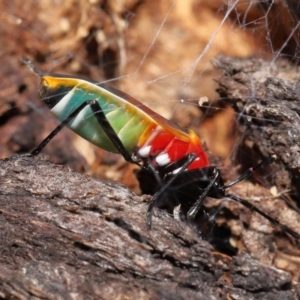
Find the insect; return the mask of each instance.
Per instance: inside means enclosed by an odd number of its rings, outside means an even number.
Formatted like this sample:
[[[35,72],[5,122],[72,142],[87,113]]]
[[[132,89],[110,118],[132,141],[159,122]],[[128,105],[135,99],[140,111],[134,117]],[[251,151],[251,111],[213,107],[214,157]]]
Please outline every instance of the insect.
[[[166,194],[175,194],[179,210],[186,216],[186,221],[190,226],[195,227],[196,223],[203,221],[211,225],[215,221],[203,211],[203,201],[207,196],[219,199],[227,197],[258,213],[283,230],[296,238],[300,238],[300,235],[268,215],[249,202],[234,195],[226,193],[226,189],[248,177],[257,169],[270,164],[274,161],[275,156],[270,157],[247,171],[234,181],[225,186],[219,169],[211,165],[199,139],[194,132],[181,129],[178,125],[167,120],[130,96],[118,90],[107,85],[68,76],[41,72],[27,59],[22,59],[41,79],[39,94],[54,115],[60,120],[61,124],[48,135],[29,155],[37,155],[60,130],[66,126],[88,141],[105,150],[121,154],[126,161],[136,164],[153,174],[160,186],[152,198],[147,210],[146,219],[147,228],[151,228],[153,208],[159,204]]]

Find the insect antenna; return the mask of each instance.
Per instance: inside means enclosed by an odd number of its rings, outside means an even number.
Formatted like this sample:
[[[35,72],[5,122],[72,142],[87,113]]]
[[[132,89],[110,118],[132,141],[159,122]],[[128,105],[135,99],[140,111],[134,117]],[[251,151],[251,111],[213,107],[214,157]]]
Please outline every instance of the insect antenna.
[[[252,210],[256,212],[268,220],[274,225],[280,227],[283,231],[288,233],[292,236],[297,239],[300,239],[300,234],[297,233],[270,216],[249,202],[243,199],[231,194],[225,194],[224,196],[229,198],[234,201],[239,203]],[[256,170],[262,167],[265,167],[273,163],[276,159],[276,155],[274,154],[268,158],[264,160],[258,164],[254,167],[250,168],[234,181],[222,187],[224,190],[230,187],[251,176],[255,170]]]
[[[42,70],[37,69],[35,65],[27,58],[26,57],[22,57],[21,61],[29,67],[31,71],[39,76],[41,76],[45,75],[45,72],[40,71]]]
[[[288,227],[282,224],[278,221],[262,211],[255,206],[253,205],[249,202],[243,199],[231,194],[225,194],[225,197],[227,197],[235,201],[236,202],[240,203],[251,210],[255,211],[256,212],[271,222],[272,224],[277,226],[281,228],[281,230],[288,233],[295,238],[299,240],[300,240],[300,234],[299,234],[292,230]]]

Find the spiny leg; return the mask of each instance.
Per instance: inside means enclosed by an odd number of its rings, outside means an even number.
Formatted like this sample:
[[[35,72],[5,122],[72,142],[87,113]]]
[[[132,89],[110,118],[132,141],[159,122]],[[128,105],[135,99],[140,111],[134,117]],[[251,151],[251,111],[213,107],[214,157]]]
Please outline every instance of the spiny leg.
[[[215,182],[219,179],[221,175],[219,169],[215,168],[214,167],[213,173],[214,177],[212,178],[210,182],[201,195],[197,200],[195,204],[190,208],[187,214],[187,220],[190,226],[194,227],[192,226],[195,224],[195,220],[197,215],[203,204],[203,202],[206,197],[212,188],[215,184]]]
[[[138,162],[134,160],[131,155],[127,150],[118,136],[115,131],[110,124],[99,103],[95,100],[89,100],[89,104],[99,124],[117,149],[127,162],[136,163]]]
[[[104,131],[117,149],[127,162],[128,161],[133,163],[137,163],[132,158],[130,154],[124,146],[114,130],[108,121],[99,103],[95,100],[88,100],[83,103],[76,109],[59,125],[30,153],[21,155],[19,156],[35,156],[39,154],[43,149],[56,135],[56,134],[78,115],[78,113],[87,106],[90,106],[98,122]],[[16,157],[14,156],[8,159]]]
[[[253,210],[268,220],[274,225],[279,227],[285,232],[287,232],[292,236],[297,239],[300,239],[300,234],[297,233],[288,227],[282,224],[278,221],[265,213],[258,208],[247,201],[231,194],[226,194],[223,196],[225,196],[239,203],[240,203],[251,210]],[[219,188],[224,190],[251,176],[255,170],[259,168],[268,166],[276,160],[276,155],[274,154],[259,163],[255,166],[250,168],[245,172],[238,178],[232,182]]]
[[[56,127],[37,147],[29,153],[22,154],[18,155],[15,155],[9,158],[4,159],[6,160],[10,160],[15,158],[16,157],[22,157],[35,156],[39,154],[51,140],[55,137],[57,133],[69,123],[82,109],[88,105],[90,104],[86,102],[84,102],[68,116],[65,120],[61,122],[61,124]]]
[[[38,145],[35,149],[31,151],[30,155],[33,156],[35,156],[39,154],[46,146],[57,134],[61,129],[62,129],[80,113],[86,106],[90,105],[90,102],[93,100],[87,100],[78,107],[64,120]]]
[[[266,167],[273,163],[276,159],[277,158],[275,154],[270,155],[272,156],[266,158],[259,163],[255,166],[250,168],[243,173],[242,175],[232,182],[223,186],[223,189],[225,189],[234,185],[251,176],[257,169]]]
[[[222,204],[211,214],[207,212],[203,209],[201,209],[202,215],[200,218],[197,218],[197,223],[195,222],[192,227],[203,239],[207,239],[208,237],[211,233],[214,227],[216,217],[223,208],[225,206]],[[173,215],[175,220],[179,221],[180,224],[182,229],[184,228],[183,223],[181,217],[182,207],[181,209],[181,204],[180,204],[173,209]]]
[[[283,232],[287,232],[288,233],[295,238],[299,240],[300,240],[300,234],[297,233],[288,227],[282,224],[278,221],[262,211],[258,208],[249,202],[236,196],[229,194],[225,194],[224,196],[229,198],[239,203],[240,203],[251,210],[255,211],[256,212],[271,222],[272,224],[277,226],[280,227]]]
[[[169,165],[163,168],[159,171],[151,164],[151,159],[148,159],[148,161],[146,161],[147,170],[151,172],[154,177],[156,181],[159,185],[159,188],[163,187],[164,185],[162,178],[163,177],[167,174],[169,174],[176,170],[180,169],[186,163],[189,158],[188,155],[186,155],[177,161],[169,164]],[[184,170],[185,172],[185,169],[182,170],[181,175]],[[180,175],[179,173],[177,176],[177,178],[179,174]]]
[[[152,198],[147,211],[146,220],[147,228],[150,229],[151,227],[152,219],[153,209],[155,205],[158,201],[161,196],[176,178],[182,174],[191,163],[195,160],[196,156],[194,153],[190,153],[182,158],[180,161],[182,162],[181,168],[178,173],[174,174],[155,194]],[[149,164],[148,168],[154,175],[155,176],[156,169],[150,164]]]
[[[220,183],[219,182],[221,175],[219,169],[214,167],[209,173],[209,182],[204,189],[200,195],[196,200],[194,204],[188,211],[186,214],[186,220],[190,227],[194,229],[198,233],[205,239],[209,236],[214,227],[217,214],[222,210],[224,205],[222,204],[211,214],[206,212],[203,208],[203,202],[206,197],[211,194],[211,189],[216,188],[216,183]],[[174,218],[181,221],[180,215],[182,210],[181,205],[176,206],[173,212],[174,214]],[[183,183],[183,185],[188,185],[190,182],[186,172],[181,175],[181,180]],[[201,175],[199,173],[199,181]]]
[[[201,236],[203,239],[207,239],[210,236],[213,229],[215,225],[215,221],[217,216],[224,207],[224,204],[220,204],[213,212],[214,213],[210,214],[204,211],[206,215],[206,230],[201,229]],[[199,221],[199,224],[201,224],[201,218]]]

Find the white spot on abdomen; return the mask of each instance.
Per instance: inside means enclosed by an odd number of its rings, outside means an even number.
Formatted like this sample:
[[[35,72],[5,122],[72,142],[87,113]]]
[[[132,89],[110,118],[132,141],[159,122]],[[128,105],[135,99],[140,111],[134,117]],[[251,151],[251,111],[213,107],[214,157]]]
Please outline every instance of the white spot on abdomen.
[[[145,146],[147,147],[142,147],[139,151],[138,149],[138,154],[142,157],[149,157],[151,148],[151,146]]]
[[[78,129],[80,126],[80,125],[84,119],[86,115],[86,114],[85,110],[89,108],[90,107],[86,107],[84,108],[83,108],[69,124],[70,128],[72,128],[74,130]]]
[[[162,154],[161,154],[156,157],[155,160],[159,166],[164,166],[169,164],[170,162],[170,158],[168,154],[166,153]]]
[[[59,116],[60,114],[65,108],[70,100],[74,95],[75,89],[77,87],[75,87],[65,95],[51,110],[51,111],[54,115],[58,115]]]

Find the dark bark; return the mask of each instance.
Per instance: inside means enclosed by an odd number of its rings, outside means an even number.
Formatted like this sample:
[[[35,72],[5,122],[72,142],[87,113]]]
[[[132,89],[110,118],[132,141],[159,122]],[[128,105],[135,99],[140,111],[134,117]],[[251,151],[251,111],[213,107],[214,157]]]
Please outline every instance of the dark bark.
[[[146,230],[145,215],[149,196],[138,197],[125,187],[115,182],[103,182],[71,171],[65,167],[52,164],[42,156],[34,158],[15,158],[8,161],[0,161],[0,226],[1,230],[0,241],[1,254],[0,259],[0,298],[11,299],[207,299],[298,299],[299,286],[293,284],[291,277],[288,273],[261,264],[245,254],[231,258],[225,255],[215,252],[209,243],[200,239],[188,228],[180,224],[165,212],[156,210],[156,216],[153,220],[153,227],[150,231]]]

